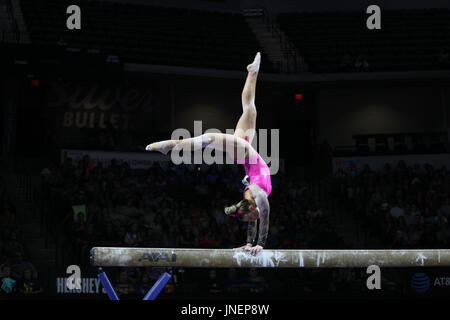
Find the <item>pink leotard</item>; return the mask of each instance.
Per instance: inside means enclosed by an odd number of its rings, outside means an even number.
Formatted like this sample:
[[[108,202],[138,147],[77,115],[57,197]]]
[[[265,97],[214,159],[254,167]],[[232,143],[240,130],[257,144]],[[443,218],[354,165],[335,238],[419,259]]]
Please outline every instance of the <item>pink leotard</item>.
[[[243,193],[243,197],[245,198],[245,192],[248,188],[250,190],[259,211],[259,233],[257,245],[264,247],[267,239],[269,224],[270,207],[268,199],[272,189],[270,170],[265,162],[257,152],[253,155],[237,161],[244,166],[246,174],[249,177],[250,183],[244,183],[246,187]],[[257,232],[257,225],[256,221],[249,220],[248,224],[247,235],[247,243],[252,243],[255,241]]]
[[[246,174],[249,176],[250,182],[257,185],[269,196],[271,192],[272,188],[270,173],[270,170],[265,162],[258,153],[244,159],[244,163],[241,162],[244,166]],[[248,189],[248,185],[244,191]]]

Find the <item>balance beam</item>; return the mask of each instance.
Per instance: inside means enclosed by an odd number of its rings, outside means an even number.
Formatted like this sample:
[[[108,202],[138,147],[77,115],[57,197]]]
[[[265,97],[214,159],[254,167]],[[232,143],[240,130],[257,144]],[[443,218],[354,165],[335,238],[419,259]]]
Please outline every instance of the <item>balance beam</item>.
[[[450,249],[378,250],[274,250],[264,249],[255,256],[243,250],[223,249],[152,248],[93,247],[91,251],[90,259],[93,266],[140,267],[152,266],[157,267],[198,267],[231,268],[336,268],[365,267],[376,264],[380,267],[423,267],[450,266]]]

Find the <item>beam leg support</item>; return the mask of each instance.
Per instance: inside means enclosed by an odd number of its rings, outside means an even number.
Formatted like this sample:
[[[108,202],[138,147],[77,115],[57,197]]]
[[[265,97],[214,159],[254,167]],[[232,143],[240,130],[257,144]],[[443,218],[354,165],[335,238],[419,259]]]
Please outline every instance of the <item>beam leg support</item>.
[[[101,283],[105,289],[107,294],[111,301],[112,300],[119,300],[119,299],[114,289],[107,276],[105,272],[104,273],[100,267],[98,277]]]
[[[170,279],[171,275],[165,272],[166,273],[162,274],[155,284],[153,286],[144,297],[143,300],[155,300],[159,294],[165,286]]]

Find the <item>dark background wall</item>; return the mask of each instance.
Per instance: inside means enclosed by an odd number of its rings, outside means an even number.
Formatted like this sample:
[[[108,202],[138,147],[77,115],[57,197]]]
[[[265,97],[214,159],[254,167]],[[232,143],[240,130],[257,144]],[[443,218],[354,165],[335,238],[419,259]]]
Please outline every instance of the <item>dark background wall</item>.
[[[134,139],[130,149],[157,139],[169,139],[174,129],[183,128],[194,134],[194,121],[202,121],[202,132],[213,127],[225,133],[227,129],[234,129],[242,112],[241,92],[246,78],[225,80],[210,78],[149,75],[136,75],[132,74],[122,80],[110,81],[102,80],[46,79],[37,87],[32,87],[27,79],[21,82],[21,94],[18,103],[18,128],[29,128],[28,133],[19,134],[19,149],[28,148],[27,143],[32,137],[34,146],[49,138],[59,147],[96,148],[91,146],[101,133],[106,131],[116,136],[131,135]],[[256,102],[258,113],[257,129],[281,129],[287,120],[284,112],[290,112],[286,85],[258,82]],[[30,138],[30,129],[33,133]]]
[[[364,10],[369,6],[375,4],[379,6],[383,9],[432,8],[450,8],[450,3],[446,0],[431,0],[427,1],[419,0],[380,0],[376,1],[366,0],[348,0],[344,1],[326,0],[309,1],[287,0],[280,0],[276,1],[266,0],[224,0],[220,1],[214,0],[191,0],[188,2],[181,0],[113,0],[117,2],[128,2],[152,4],[152,5],[174,7],[186,7],[205,10],[216,10],[240,12],[244,8],[249,8],[261,6],[266,7],[273,15],[279,12],[298,11],[325,11],[348,10]],[[102,0],[105,1],[112,1],[110,0]]]
[[[175,127],[180,128],[193,129],[193,122],[196,120],[203,120],[203,129],[216,128],[224,132],[227,129],[234,129],[242,112],[241,94],[245,81],[245,76],[241,79],[224,80],[216,79],[189,79],[177,80],[173,82],[175,97]],[[258,82],[255,102],[258,112],[257,127],[266,129],[279,128],[285,119],[283,111],[287,109],[286,102],[288,98],[285,93],[287,86],[283,85],[265,82]]]
[[[47,89],[52,80],[43,81],[40,88],[31,87],[27,80],[22,83],[20,103],[18,110],[18,148],[29,148],[30,138],[36,145],[50,136],[56,139],[60,147],[74,147],[64,142],[81,141],[87,149],[86,139],[96,139],[102,130],[110,130],[120,138],[124,133],[134,138],[134,142],[123,142],[131,144],[131,150],[155,140],[169,139],[174,128],[184,128],[194,134],[194,121],[202,120],[202,132],[213,127],[225,133],[227,129],[234,129],[242,111],[241,94],[245,79],[226,79],[148,75],[129,75],[123,83],[102,83],[102,95],[109,86],[125,86],[124,92],[116,104],[111,105],[105,97],[87,94],[82,104],[77,98],[74,106],[68,99],[56,104]],[[257,129],[280,129],[280,154],[291,153],[298,156],[300,149],[306,154],[313,143],[321,143],[325,138],[332,147],[353,145],[352,134],[400,133],[446,131],[449,123],[450,87],[444,83],[375,83],[361,84],[349,83],[342,85],[318,84],[314,85],[296,84],[286,84],[264,81],[260,81],[257,86],[256,103],[258,112]],[[95,114],[94,128],[64,125],[65,112]],[[128,129],[100,128],[97,121],[102,114],[108,119],[115,114],[129,118]],[[73,82],[86,87],[98,85],[96,81],[84,82]],[[304,101],[294,101],[294,93],[304,93]],[[33,129],[36,133],[23,135],[21,128]],[[125,108],[119,102],[126,98]],[[74,88],[73,83],[68,88]]]
[[[262,0],[242,0],[243,6],[251,7],[259,4],[265,6],[271,13],[294,11],[328,11],[351,10],[366,10],[367,7],[371,5],[377,5],[382,9],[400,9],[427,8],[446,8],[450,7],[450,3],[445,0],[433,0],[429,1],[415,0],[379,0],[375,1],[367,0],[353,0],[339,1],[329,0],[307,1],[285,0],[278,1]]]
[[[442,99],[440,86],[431,85],[393,85],[387,86],[375,85],[371,87],[359,87],[349,86],[333,88],[318,89],[316,94],[317,98],[318,125],[319,139],[327,139],[332,146],[346,146],[353,145],[352,134],[396,133],[446,131],[446,117],[448,117],[448,102],[444,107]],[[448,97],[450,92],[448,87],[443,89]]]

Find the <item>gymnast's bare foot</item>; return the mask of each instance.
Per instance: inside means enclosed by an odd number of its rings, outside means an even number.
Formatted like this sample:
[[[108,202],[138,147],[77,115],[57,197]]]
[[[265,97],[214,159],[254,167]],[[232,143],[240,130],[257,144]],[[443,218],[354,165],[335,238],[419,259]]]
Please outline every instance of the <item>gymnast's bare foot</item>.
[[[147,146],[146,149],[148,151],[157,151],[162,153],[166,155],[170,151],[176,146],[176,141],[172,140],[167,140],[165,141],[164,141],[153,143]]]
[[[247,66],[247,69],[249,73],[257,74],[259,72],[261,57],[260,52],[257,52],[256,56],[255,57],[253,62]]]

